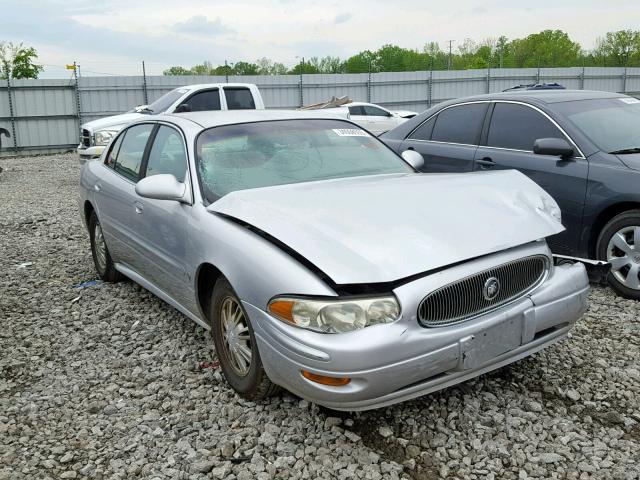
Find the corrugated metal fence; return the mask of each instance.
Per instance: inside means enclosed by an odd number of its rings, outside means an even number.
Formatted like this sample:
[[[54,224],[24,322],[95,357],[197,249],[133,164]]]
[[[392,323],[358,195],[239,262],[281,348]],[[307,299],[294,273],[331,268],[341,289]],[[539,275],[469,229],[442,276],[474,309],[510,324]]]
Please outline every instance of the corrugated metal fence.
[[[421,111],[441,101],[464,96],[501,91],[517,84],[548,82],[559,82],[568,88],[613,91],[640,96],[640,68],[626,68],[577,67],[573,68],[512,69],[398,72],[363,74],[319,74],[264,76],[170,76],[84,77],[76,80],[7,80],[0,84],[0,125],[13,134],[11,139],[3,138],[2,155],[41,153],[72,149],[79,142],[79,126],[84,122],[126,111],[134,106],[151,102],[173,88],[187,84],[237,82],[255,83],[259,86],[267,108],[297,108],[302,105],[324,101],[333,96],[347,95],[354,100],[376,103],[392,109],[405,109]]]

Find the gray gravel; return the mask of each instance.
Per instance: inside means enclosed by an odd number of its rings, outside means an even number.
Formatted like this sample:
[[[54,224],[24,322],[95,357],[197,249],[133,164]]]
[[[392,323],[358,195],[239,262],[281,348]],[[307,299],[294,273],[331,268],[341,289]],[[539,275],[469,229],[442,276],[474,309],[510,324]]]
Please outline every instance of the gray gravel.
[[[381,410],[356,414],[337,414],[286,394],[259,405],[238,399],[220,376],[209,334],[158,299],[131,282],[73,287],[96,278],[91,259],[88,239],[76,207],[78,167],[74,154],[0,160],[0,280],[0,479],[69,478],[243,479],[315,478],[486,478],[490,479],[565,478],[635,479],[640,477],[640,304],[618,298],[608,289],[592,288],[589,311],[569,340],[511,366],[446,391]]]

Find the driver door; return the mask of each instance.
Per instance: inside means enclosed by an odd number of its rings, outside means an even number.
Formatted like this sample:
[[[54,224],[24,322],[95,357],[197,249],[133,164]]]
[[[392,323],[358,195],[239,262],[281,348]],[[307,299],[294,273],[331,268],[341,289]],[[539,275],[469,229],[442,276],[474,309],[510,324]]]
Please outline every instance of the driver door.
[[[140,229],[147,261],[143,269],[145,277],[183,306],[189,308],[193,293],[192,283],[187,266],[188,240],[188,233],[191,205],[171,200],[160,200],[141,197],[136,194],[139,207],[138,213]],[[166,124],[161,124],[156,131],[141,173],[141,179],[159,174],[171,174],[179,181],[187,184],[187,189],[191,190],[186,149],[184,139],[180,131]]]

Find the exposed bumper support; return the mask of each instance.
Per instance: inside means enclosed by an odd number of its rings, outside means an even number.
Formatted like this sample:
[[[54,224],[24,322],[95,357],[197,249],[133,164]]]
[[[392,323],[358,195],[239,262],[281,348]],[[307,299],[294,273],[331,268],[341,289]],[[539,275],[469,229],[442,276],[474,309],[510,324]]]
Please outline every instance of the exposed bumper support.
[[[553,256],[555,265],[559,265],[571,263],[581,263],[585,266],[590,282],[598,284],[606,284],[607,278],[612,265],[608,262],[598,260],[554,254]]]

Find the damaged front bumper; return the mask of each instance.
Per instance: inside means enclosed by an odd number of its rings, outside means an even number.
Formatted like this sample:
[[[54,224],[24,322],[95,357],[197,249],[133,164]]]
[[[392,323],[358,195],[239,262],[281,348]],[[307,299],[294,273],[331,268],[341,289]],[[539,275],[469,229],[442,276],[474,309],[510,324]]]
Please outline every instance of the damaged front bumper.
[[[375,326],[347,334],[324,335],[285,325],[262,310],[246,303],[245,307],[254,327],[259,350],[266,372],[272,380],[303,398],[336,410],[364,410],[386,406],[430,393],[459,383],[526,357],[566,337],[573,324],[581,317],[587,306],[588,279],[583,264],[559,265],[553,268],[544,282],[531,293],[494,311],[462,323],[438,328],[422,328],[417,321],[416,314],[418,302],[434,281],[433,277],[422,278],[397,288],[394,292],[403,307],[403,319],[393,324]],[[331,386],[315,383],[302,376],[302,370],[325,376],[351,378],[345,386]],[[460,277],[467,265],[451,268],[451,278]]]

